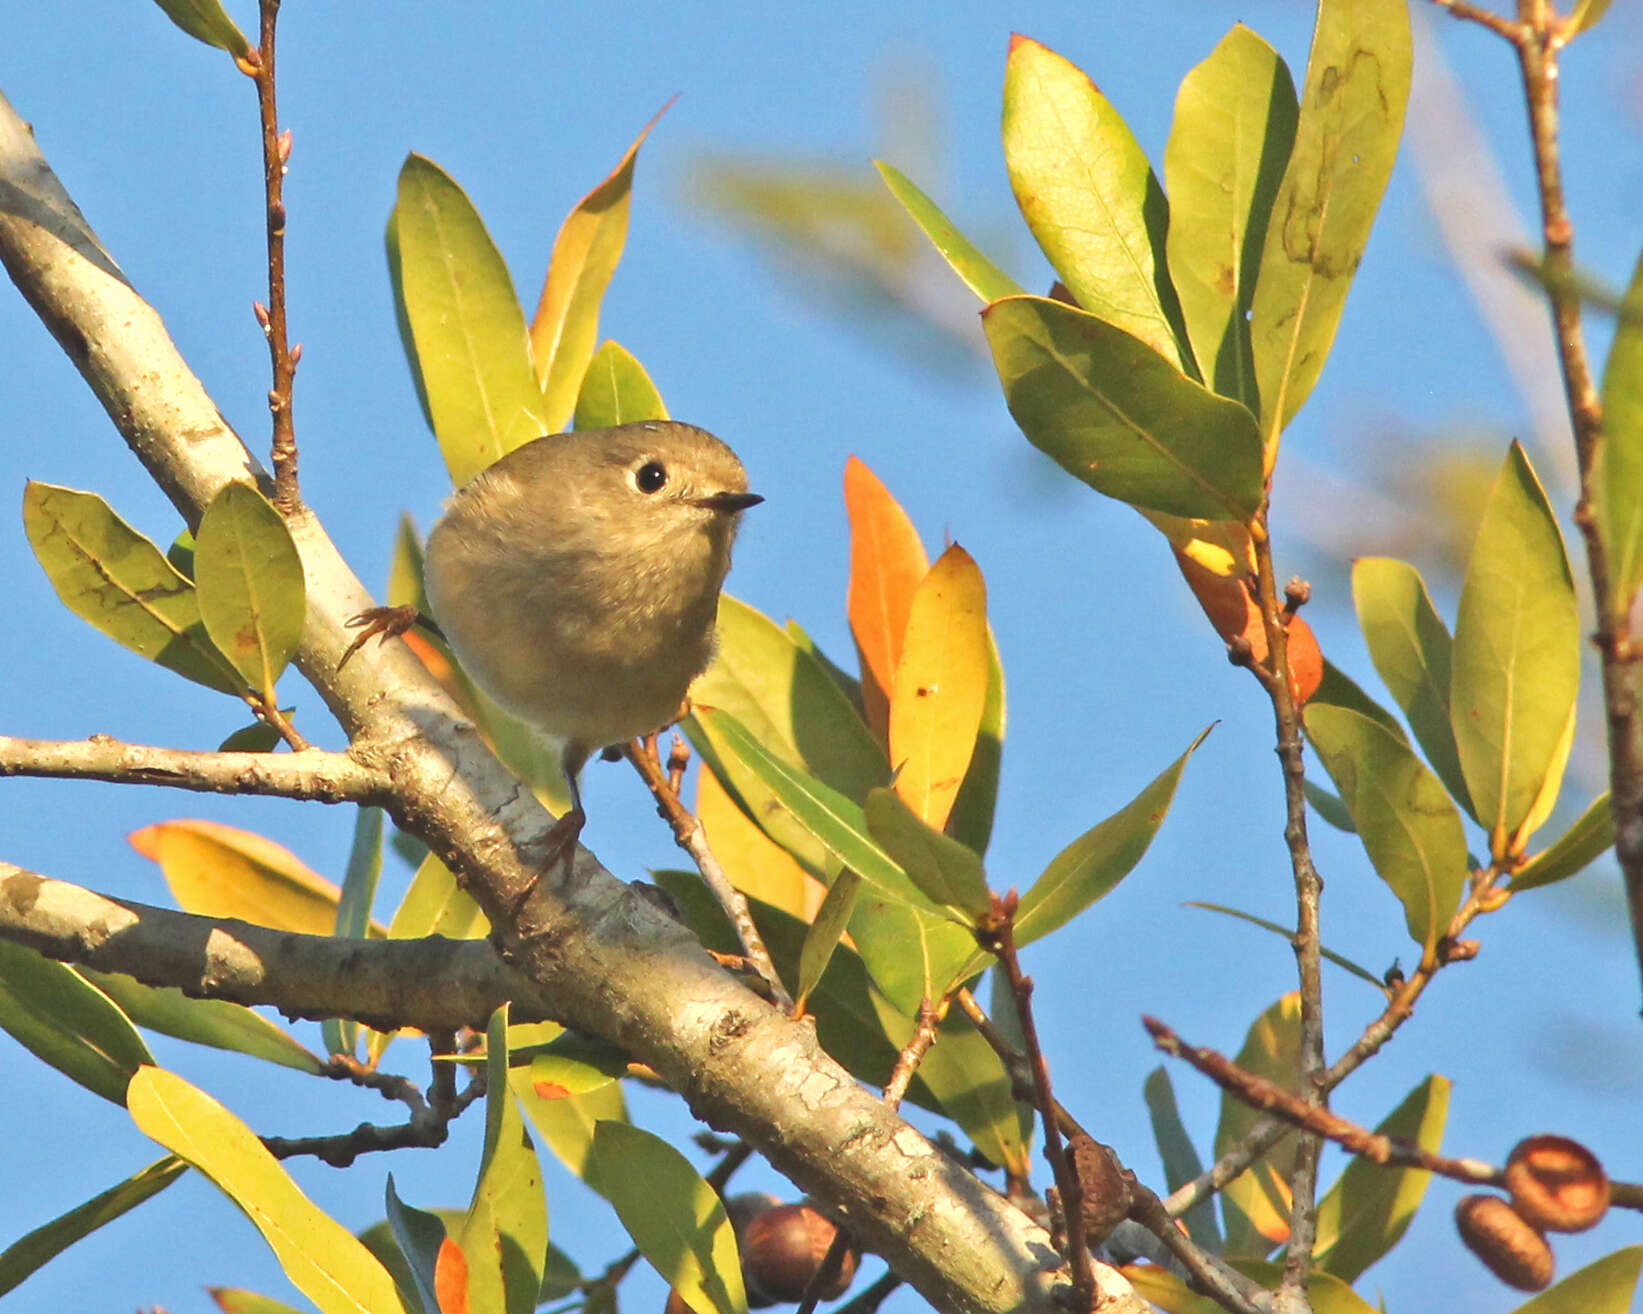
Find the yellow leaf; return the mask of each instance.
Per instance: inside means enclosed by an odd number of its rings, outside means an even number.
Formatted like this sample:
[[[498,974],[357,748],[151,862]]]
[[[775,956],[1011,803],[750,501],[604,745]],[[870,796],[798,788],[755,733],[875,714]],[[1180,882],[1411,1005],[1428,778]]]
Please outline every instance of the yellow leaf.
[[[863,706],[869,726],[882,744],[888,732],[888,698],[901,652],[913,595],[929,569],[927,554],[909,518],[877,476],[854,455],[847,461],[844,478],[844,495],[851,528],[851,567],[847,609],[860,660]]]
[[[1255,567],[1253,544],[1246,526],[1234,521],[1215,521],[1198,518],[1186,518],[1142,509],[1141,514],[1166,536],[1175,550],[1217,576],[1236,577],[1253,574]]]
[[[205,820],[179,820],[147,826],[128,836],[137,851],[159,863],[176,903],[186,911],[210,917],[233,917],[272,928],[328,936],[335,931],[339,887],[307,867],[287,849],[254,833]],[[387,934],[375,921],[369,930],[372,938]]]
[[[1526,818],[1514,836],[1509,849],[1510,856],[1519,857],[1526,852],[1530,838],[1546,821],[1555,807],[1571,751],[1575,733],[1578,703],[1571,703],[1565,730],[1549,764],[1546,776]]]
[[[827,889],[745,815],[704,762],[698,776],[696,813],[714,853],[734,885],[742,892],[809,923],[825,896]]]
[[[949,546],[924,578],[913,596],[901,653],[892,684],[889,723],[890,760],[898,773],[895,790],[914,812],[935,829],[944,827],[973,755],[988,688],[989,654],[985,583],[978,565],[961,546]]]

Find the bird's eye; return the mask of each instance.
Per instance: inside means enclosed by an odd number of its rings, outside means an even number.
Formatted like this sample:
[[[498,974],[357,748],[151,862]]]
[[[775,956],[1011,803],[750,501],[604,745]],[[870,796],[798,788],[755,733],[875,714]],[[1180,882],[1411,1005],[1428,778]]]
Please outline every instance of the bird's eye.
[[[634,477],[636,486],[641,493],[653,494],[661,490],[666,485],[668,477],[666,469],[660,462],[652,460],[646,463],[637,470]]]

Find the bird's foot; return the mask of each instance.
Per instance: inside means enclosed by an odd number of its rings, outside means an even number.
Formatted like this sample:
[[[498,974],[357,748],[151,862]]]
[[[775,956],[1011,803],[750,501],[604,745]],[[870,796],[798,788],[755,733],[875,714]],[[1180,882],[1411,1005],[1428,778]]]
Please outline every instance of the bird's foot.
[[[344,652],[336,667],[340,671],[362,646],[374,637],[382,640],[402,636],[419,622],[429,623],[414,604],[370,608],[346,620],[347,627],[361,630],[359,634]]]
[[[546,855],[536,868],[522,889],[512,900],[510,906],[510,919],[516,923],[524,906],[544,877],[558,867],[561,875],[568,877],[573,866],[578,839],[586,821],[586,813],[579,807],[573,807],[558,819],[548,833],[545,843]]]

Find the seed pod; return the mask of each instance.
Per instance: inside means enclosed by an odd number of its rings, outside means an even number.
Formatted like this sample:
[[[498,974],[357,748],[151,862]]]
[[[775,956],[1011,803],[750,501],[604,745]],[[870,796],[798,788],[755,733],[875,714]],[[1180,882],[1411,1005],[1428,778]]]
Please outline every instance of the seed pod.
[[[1456,1224],[1464,1244],[1501,1280],[1520,1291],[1541,1291],[1550,1284],[1554,1271],[1554,1259],[1545,1238],[1516,1212],[1508,1202],[1492,1195],[1476,1194],[1464,1197],[1456,1207]]]
[[[1524,1139],[1513,1150],[1505,1170],[1506,1185],[1518,1214],[1542,1231],[1579,1232],[1594,1226],[1606,1213],[1610,1200],[1610,1186],[1605,1172],[1595,1156],[1580,1143],[1562,1136],[1543,1134]]]
[[[818,1272],[836,1236],[837,1228],[813,1208],[804,1204],[785,1204],[764,1210],[746,1224],[741,1237],[741,1255],[744,1278],[750,1305],[757,1307],[800,1300],[813,1276]],[[833,1300],[847,1291],[859,1261],[853,1249],[846,1252],[837,1277],[817,1293],[822,1299]]]

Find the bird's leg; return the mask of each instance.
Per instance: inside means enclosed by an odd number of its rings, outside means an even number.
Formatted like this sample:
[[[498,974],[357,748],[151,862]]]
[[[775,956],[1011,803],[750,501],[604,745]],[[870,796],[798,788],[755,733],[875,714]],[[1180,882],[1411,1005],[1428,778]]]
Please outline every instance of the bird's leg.
[[[578,776],[589,755],[588,748],[575,741],[568,741],[562,750],[561,763],[570,794],[570,808],[555,821],[546,838],[547,853],[510,906],[511,919],[516,921],[526,902],[535,891],[544,876],[557,867],[561,869],[561,875],[568,877],[572,869],[578,840],[586,821],[579,790]]]
[[[341,670],[358,650],[372,638],[386,639],[402,636],[418,623],[442,639],[444,635],[435,622],[412,604],[369,608],[346,621],[346,627],[360,629],[360,633],[345,651],[338,663],[337,670]]]

